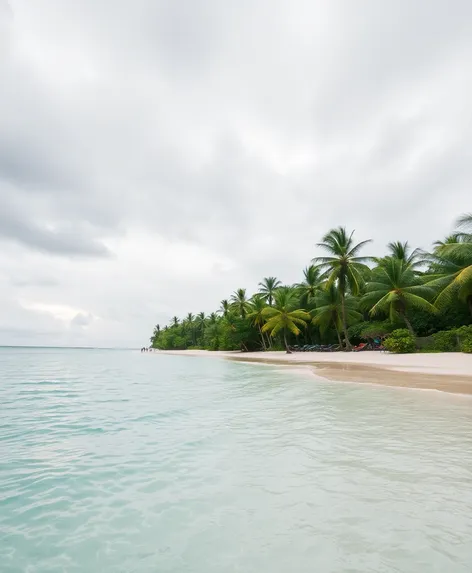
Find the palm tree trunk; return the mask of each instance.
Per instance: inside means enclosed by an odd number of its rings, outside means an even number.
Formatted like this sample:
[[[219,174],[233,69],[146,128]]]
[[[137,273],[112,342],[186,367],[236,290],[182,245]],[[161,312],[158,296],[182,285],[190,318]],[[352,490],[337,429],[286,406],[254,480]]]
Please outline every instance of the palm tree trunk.
[[[352,350],[352,346],[349,340],[348,334],[347,331],[347,322],[345,304],[345,293],[341,291],[340,296],[341,294],[342,316],[343,328],[345,339],[346,351],[350,351]]]
[[[265,343],[265,341],[263,333],[261,328],[259,324],[258,326],[261,338],[263,350],[266,351],[267,349]]]
[[[337,336],[340,348],[342,351],[343,347],[342,340],[337,326],[335,324],[335,329]]]
[[[291,354],[292,353],[290,349],[289,348],[286,337],[286,330],[284,327],[284,335],[283,333],[284,342],[287,354]]]
[[[410,322],[405,313],[406,312],[401,312],[401,315],[411,335],[416,338],[416,335]]]

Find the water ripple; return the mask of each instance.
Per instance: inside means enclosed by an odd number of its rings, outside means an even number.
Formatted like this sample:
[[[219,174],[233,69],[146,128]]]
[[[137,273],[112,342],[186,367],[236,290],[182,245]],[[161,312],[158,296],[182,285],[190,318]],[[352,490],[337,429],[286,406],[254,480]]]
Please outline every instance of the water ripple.
[[[472,401],[444,394],[335,383],[300,376],[271,367],[221,361],[149,355],[122,351],[44,350],[0,349],[0,571],[7,573],[53,573],[67,571],[142,573],[153,571],[205,573],[234,572],[412,573],[427,572],[470,573],[472,568]]]

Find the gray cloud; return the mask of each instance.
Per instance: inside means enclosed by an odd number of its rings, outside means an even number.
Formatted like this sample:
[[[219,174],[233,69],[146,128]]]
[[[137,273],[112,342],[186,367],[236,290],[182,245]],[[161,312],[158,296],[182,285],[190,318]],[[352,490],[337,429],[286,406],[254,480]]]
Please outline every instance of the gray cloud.
[[[235,3],[204,0],[168,2],[105,0],[22,2],[0,0],[0,270],[0,328],[12,327],[14,303],[21,309],[15,319],[32,332],[48,332],[65,344],[143,344],[154,322],[190,311],[210,310],[239,285],[254,289],[262,276],[278,274],[286,283],[296,281],[313,255],[321,233],[340,223],[355,229],[359,239],[373,238],[372,253],[379,254],[389,240],[406,239],[424,248],[450,230],[453,218],[467,209],[472,173],[472,74],[469,63],[472,56],[472,5],[465,0],[381,3],[376,1],[245,0]],[[85,326],[70,322],[88,316],[98,317]],[[34,284],[36,275],[52,284]]]
[[[48,228],[43,224],[26,219],[23,214],[8,209],[7,205],[3,205],[3,209],[0,213],[0,239],[3,238],[15,241],[29,248],[57,255],[67,255],[96,256],[103,257],[111,255],[109,250],[101,243],[95,239],[85,236],[79,228],[72,226],[67,222],[61,223],[62,228],[58,229]]]
[[[86,315],[82,313],[79,313],[72,319],[71,324],[72,326],[85,327],[89,325],[93,320],[93,316],[90,314]]]

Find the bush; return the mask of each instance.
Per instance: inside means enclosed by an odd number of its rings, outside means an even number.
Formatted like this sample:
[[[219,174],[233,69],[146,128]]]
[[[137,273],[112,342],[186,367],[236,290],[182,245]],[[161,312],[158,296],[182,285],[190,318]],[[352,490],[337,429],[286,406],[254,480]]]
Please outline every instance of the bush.
[[[469,336],[472,336],[472,325],[467,325],[469,326],[460,326],[462,327],[456,329],[455,332],[460,341]]]
[[[386,319],[385,321],[378,321],[374,322],[368,321],[358,323],[349,327],[348,329],[348,333],[351,343],[356,344],[366,340],[378,338],[382,338],[387,334],[393,331],[397,326]]]
[[[454,330],[450,330],[448,331],[441,331],[436,333],[432,335],[433,341],[432,347],[434,351],[447,352],[453,352],[457,350],[458,343],[456,331]]]
[[[393,353],[412,353],[416,351],[415,339],[407,329],[397,329],[392,332],[384,342],[384,347],[389,351]]]
[[[462,340],[460,347],[460,350],[465,353],[472,353],[472,334],[467,334]]]

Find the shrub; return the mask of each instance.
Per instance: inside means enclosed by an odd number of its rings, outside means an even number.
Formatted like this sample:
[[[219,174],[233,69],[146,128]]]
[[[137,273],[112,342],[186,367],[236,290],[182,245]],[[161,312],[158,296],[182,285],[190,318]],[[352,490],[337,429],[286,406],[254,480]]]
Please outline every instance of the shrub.
[[[467,325],[469,326],[460,326],[462,327],[456,329],[455,332],[460,341],[466,337],[468,336],[472,336],[472,325]]]
[[[361,332],[361,337],[364,339],[369,339],[382,338],[396,329],[393,324],[387,321],[382,322],[373,322],[364,327]]]
[[[453,352],[457,350],[458,343],[457,339],[456,330],[450,330],[448,331],[441,331],[436,333],[432,335],[433,340],[433,344],[432,346],[433,350],[443,352]]]
[[[351,326],[348,329],[348,333],[351,343],[356,344],[366,340],[383,337],[394,330],[397,326],[386,319],[385,321],[381,321],[371,322],[372,321],[361,322]]]
[[[465,353],[472,353],[472,334],[467,334],[462,340],[460,347],[460,350]]]
[[[407,329],[398,329],[394,330],[384,342],[384,347],[389,351],[393,353],[411,353],[416,351],[415,339]]]

